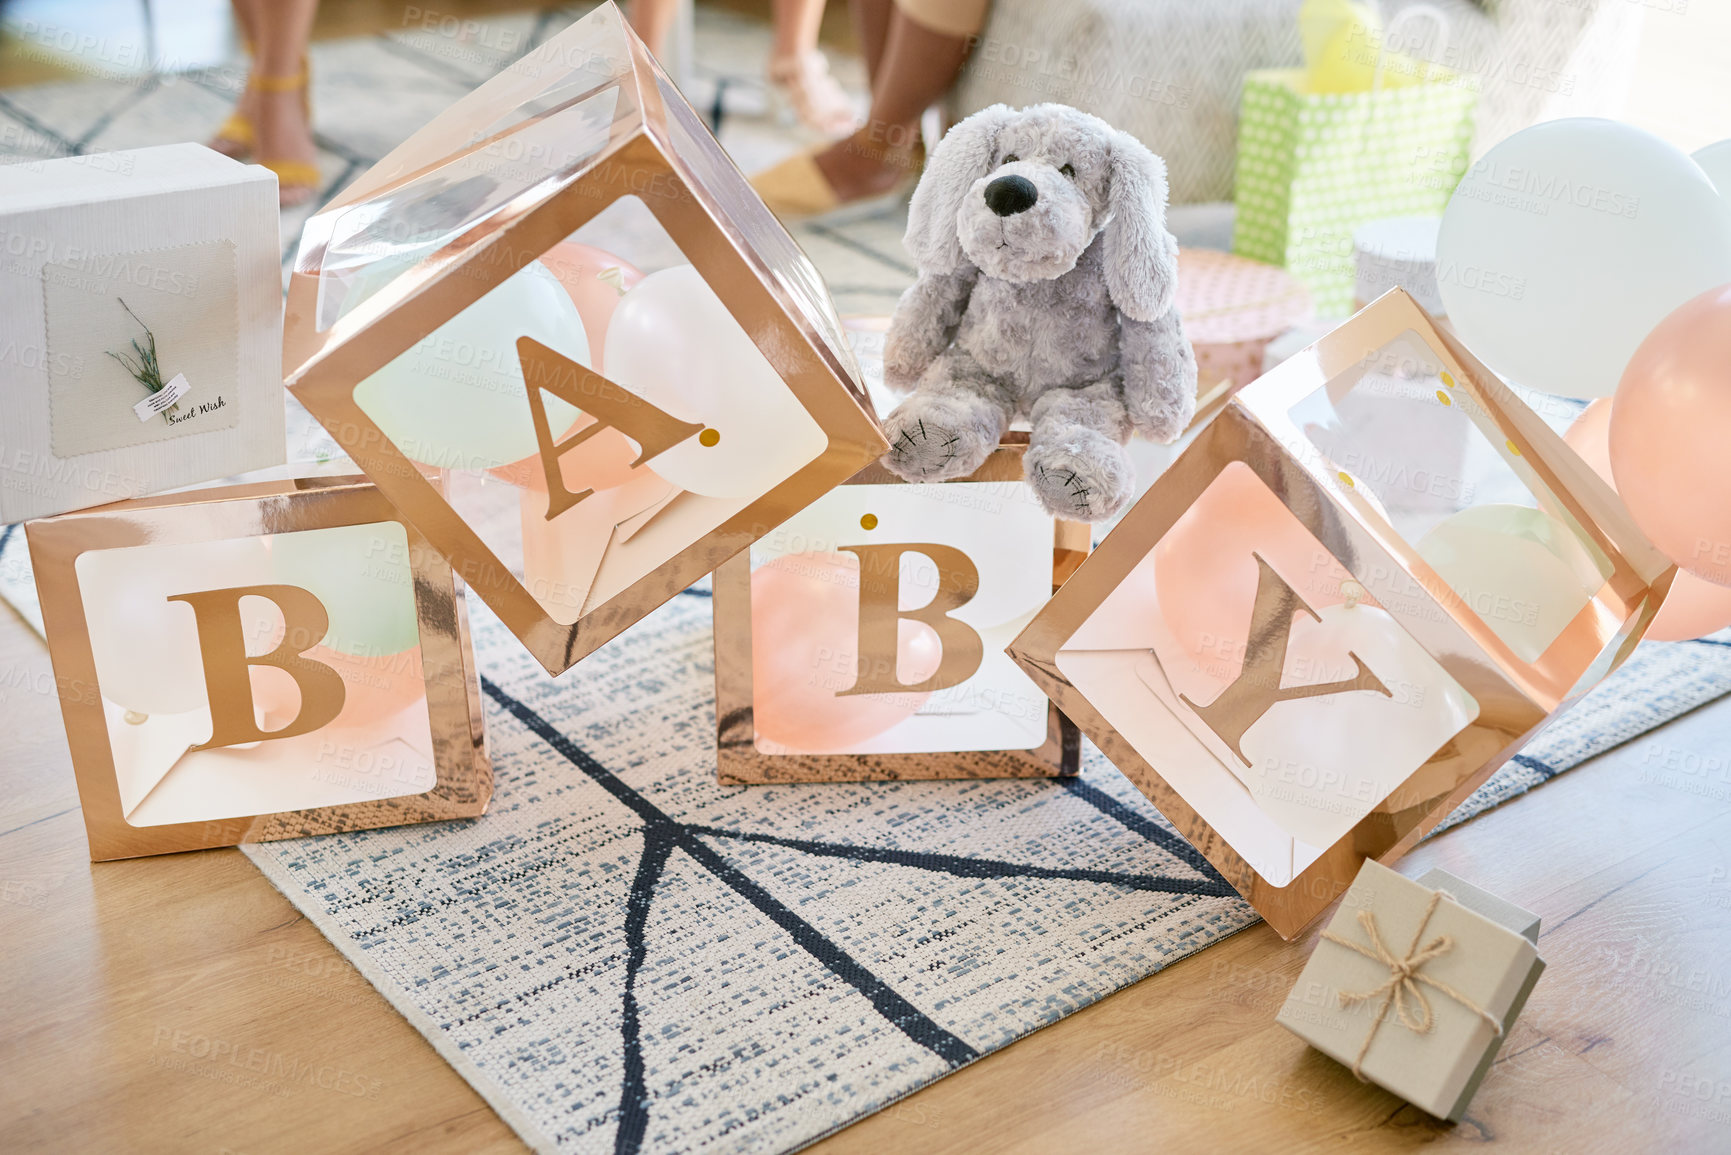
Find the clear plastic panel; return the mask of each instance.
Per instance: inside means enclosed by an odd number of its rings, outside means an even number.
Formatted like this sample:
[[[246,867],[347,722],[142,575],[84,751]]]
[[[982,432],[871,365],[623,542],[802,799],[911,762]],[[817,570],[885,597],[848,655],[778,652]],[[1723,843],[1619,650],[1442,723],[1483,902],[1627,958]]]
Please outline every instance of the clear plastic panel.
[[[1352,500],[1362,500],[1421,555],[1439,576],[1522,661],[1536,661],[1588,604],[1612,572],[1612,565],[1497,428],[1493,419],[1443,367],[1443,358],[1416,333],[1410,330],[1290,408],[1293,422],[1349,488]]]
[[[647,207],[635,197],[624,197],[356,387],[355,401],[409,459],[436,471],[445,498],[554,620],[566,625],[611,599],[822,455],[828,438]]]
[[[668,111],[668,128],[674,153],[691,172],[695,179],[716,198],[740,238],[766,262],[777,284],[841,364],[854,368],[852,355],[821,274],[755,192],[681,94],[665,77],[657,75],[658,88]]]
[[[635,99],[628,87],[612,84],[555,104],[501,137],[482,137],[486,142],[389,191],[339,211],[330,224],[319,266],[318,330],[327,330],[350,311],[435,254],[450,258],[461,252],[466,237],[472,243],[489,235],[477,228],[509,206],[543,199],[578,177],[593,158],[634,123]]]
[[[276,813],[425,793],[437,782],[407,536],[399,523],[385,522],[189,544],[157,544],[84,552],[74,565],[87,619],[123,814],[131,826],[152,826]],[[343,692],[333,695],[329,681],[309,697],[301,677],[269,663],[243,664],[242,655],[269,655],[280,648],[336,674]],[[251,718],[212,695],[205,671],[212,664],[250,682]],[[180,596],[260,586],[265,591],[195,606]],[[326,632],[311,639],[309,603],[283,587],[310,595],[324,614]],[[223,614],[238,615],[239,635],[222,633]]]

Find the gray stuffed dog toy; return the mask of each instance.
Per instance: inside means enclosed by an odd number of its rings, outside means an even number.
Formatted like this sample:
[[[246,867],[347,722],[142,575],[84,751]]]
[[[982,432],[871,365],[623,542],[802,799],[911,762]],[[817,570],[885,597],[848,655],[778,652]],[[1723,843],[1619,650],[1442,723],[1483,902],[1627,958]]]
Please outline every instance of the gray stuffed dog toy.
[[[1058,517],[1095,522],[1115,515],[1134,493],[1134,469],[1123,447],[1133,431],[1163,443],[1176,439],[1194,413],[1197,369],[1174,304],[1177,244],[1165,226],[1165,163],[1132,137],[1066,105],[1040,104],[1019,111],[992,105],[955,125],[936,148],[911,200],[905,243],[918,265],[918,281],[901,297],[886,337],[885,384],[911,394],[886,419],[886,466],[908,481],[938,481],[968,475],[981,465],[1012,421],[1026,417],[1032,429],[1024,473],[1045,507]]]

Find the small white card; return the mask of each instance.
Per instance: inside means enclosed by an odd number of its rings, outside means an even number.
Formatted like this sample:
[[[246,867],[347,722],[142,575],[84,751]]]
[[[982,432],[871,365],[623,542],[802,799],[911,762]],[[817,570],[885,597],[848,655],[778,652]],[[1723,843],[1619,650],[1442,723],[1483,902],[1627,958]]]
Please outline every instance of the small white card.
[[[162,388],[136,404],[132,409],[140,422],[146,422],[159,415],[176,404],[191,388],[183,373],[178,374]]]

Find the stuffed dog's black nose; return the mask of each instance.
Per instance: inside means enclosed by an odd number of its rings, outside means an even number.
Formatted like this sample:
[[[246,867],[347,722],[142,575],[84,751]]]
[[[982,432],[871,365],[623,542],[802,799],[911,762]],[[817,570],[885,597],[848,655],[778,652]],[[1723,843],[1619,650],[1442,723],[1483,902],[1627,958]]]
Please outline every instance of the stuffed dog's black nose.
[[[1021,213],[1032,207],[1039,200],[1036,186],[1025,177],[1011,174],[999,177],[988,183],[984,191],[984,199],[989,208],[998,216],[1005,217]]]

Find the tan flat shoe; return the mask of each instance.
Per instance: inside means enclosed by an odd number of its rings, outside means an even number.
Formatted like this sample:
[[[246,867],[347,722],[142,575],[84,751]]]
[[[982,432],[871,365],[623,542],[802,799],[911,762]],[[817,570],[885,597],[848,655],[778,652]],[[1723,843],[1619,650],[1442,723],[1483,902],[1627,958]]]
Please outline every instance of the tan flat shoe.
[[[816,163],[814,152],[807,151],[798,153],[775,165],[752,176],[749,181],[769,208],[780,218],[820,216],[839,207],[842,202]]]
[[[831,222],[873,214],[906,199],[917,180],[917,172],[907,173],[886,191],[843,202],[815,161],[816,151],[808,149],[750,177],[750,183],[771,210],[784,221],[823,218]]]

